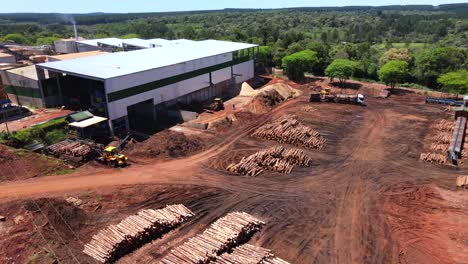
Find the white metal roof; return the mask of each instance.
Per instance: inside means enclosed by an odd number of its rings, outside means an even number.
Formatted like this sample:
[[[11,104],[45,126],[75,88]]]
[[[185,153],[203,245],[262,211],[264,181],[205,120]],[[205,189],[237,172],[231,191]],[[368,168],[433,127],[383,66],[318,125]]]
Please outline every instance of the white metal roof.
[[[163,67],[212,56],[228,53],[239,50],[255,47],[259,45],[242,43],[211,40],[195,42],[188,42],[177,45],[170,45],[159,48],[138,50],[134,51],[113,53],[90,57],[76,59],[74,60],[62,61],[37,64],[37,67],[59,72],[101,80],[135,73]]]
[[[79,43],[98,47],[98,43],[100,43],[113,46],[121,46],[123,40],[118,38],[103,38],[101,39],[83,40],[76,41],[76,43]]]
[[[143,48],[150,48],[151,41],[149,40],[140,39],[136,38],[131,38],[133,39],[126,39],[122,40],[124,44],[129,44],[127,45],[135,46]]]
[[[107,120],[107,118],[102,117],[98,116],[94,116],[91,118],[89,118],[85,120],[78,122],[73,122],[68,125],[71,126],[81,128],[89,127],[90,126],[101,122]]]

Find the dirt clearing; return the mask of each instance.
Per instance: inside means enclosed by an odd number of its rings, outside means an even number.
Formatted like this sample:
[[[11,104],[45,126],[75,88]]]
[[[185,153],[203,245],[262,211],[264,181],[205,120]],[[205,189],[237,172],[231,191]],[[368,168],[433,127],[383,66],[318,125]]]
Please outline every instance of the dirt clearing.
[[[192,147],[191,139],[180,137],[182,147],[170,152],[172,136],[163,133],[159,141],[147,141],[134,150],[145,149],[154,155],[144,155],[149,162],[115,170],[79,170],[73,174],[0,184],[0,215],[7,215],[7,221],[0,225],[1,249],[6,263],[23,262],[35,254],[40,254],[40,258],[49,258],[43,249],[45,243],[37,232],[27,236],[33,229],[28,221],[34,220],[45,227],[34,229],[50,232],[45,239],[56,252],[61,263],[74,263],[69,250],[83,263],[93,262],[81,253],[83,246],[63,227],[56,227],[65,243],[60,242],[38,211],[21,224],[14,224],[15,216],[23,214],[24,199],[33,199],[39,202],[46,196],[64,216],[74,215],[79,221],[70,220],[70,226],[83,242],[87,242],[101,227],[119,222],[124,217],[141,209],[162,207],[167,204],[182,203],[196,214],[189,222],[163,237],[120,259],[119,263],[157,263],[173,249],[204,230],[217,219],[233,211],[243,211],[265,221],[265,227],[247,243],[272,250],[276,256],[293,263],[462,263],[466,260],[468,211],[466,189],[456,189],[455,182],[458,175],[468,175],[467,169],[448,167],[419,161],[420,154],[425,148],[425,138],[429,136],[431,126],[436,120],[447,117],[442,106],[424,104],[424,97],[408,94],[393,95],[386,99],[366,98],[367,107],[343,104],[310,103],[306,94],[278,104],[265,114],[241,114],[237,116],[239,123],[221,131],[209,131],[212,142],[201,144],[201,149]],[[227,165],[274,145],[301,149],[310,160],[308,166],[297,166],[288,174],[266,169],[258,178],[226,172]],[[257,138],[252,135],[256,130],[288,115],[295,115],[302,125],[319,132],[326,142],[321,149],[308,148],[293,141],[277,142],[267,138]],[[101,208],[91,207],[71,210],[59,201],[69,195],[90,203],[98,202]],[[54,210],[49,210],[45,201],[43,211],[51,217]],[[60,224],[51,220],[52,225]]]

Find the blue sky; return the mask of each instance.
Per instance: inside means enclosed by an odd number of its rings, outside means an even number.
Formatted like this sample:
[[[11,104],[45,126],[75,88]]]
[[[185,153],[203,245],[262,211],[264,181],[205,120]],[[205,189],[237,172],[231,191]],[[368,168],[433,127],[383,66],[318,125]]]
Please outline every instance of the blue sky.
[[[1,0],[0,13],[23,12],[43,12],[78,13],[101,12],[114,12],[118,13],[139,12],[185,11],[186,10],[201,10],[231,8],[272,8],[291,7],[314,6],[339,6],[362,5],[388,5],[425,4],[436,5],[450,3],[459,3],[463,0],[455,1],[415,0],[410,1],[400,0],[376,0],[372,1],[366,0],[329,0],[325,1],[283,0],[270,0],[266,1],[256,0],[233,0],[229,1],[209,0],[190,0],[186,1],[178,0],[167,0],[163,1],[151,0],[61,0],[22,0],[17,2],[12,0]]]

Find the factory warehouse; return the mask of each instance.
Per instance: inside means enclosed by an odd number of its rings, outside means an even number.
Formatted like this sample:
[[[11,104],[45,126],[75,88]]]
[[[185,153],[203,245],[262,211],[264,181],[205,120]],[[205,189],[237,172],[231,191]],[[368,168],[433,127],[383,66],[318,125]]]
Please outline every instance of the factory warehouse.
[[[123,135],[130,131],[150,131],[155,123],[164,121],[169,108],[178,104],[189,104],[206,101],[218,97],[227,97],[235,95],[238,90],[239,84],[254,77],[254,60],[258,45],[211,40],[204,41],[187,41],[174,45],[169,45],[156,48],[143,49],[126,52],[119,52],[90,57],[36,64],[39,78],[43,81],[48,76],[47,84],[56,84],[56,89],[52,88],[57,94],[56,105],[64,105],[68,107],[79,106],[84,110],[89,110],[96,115],[108,118],[111,132],[116,135]]]

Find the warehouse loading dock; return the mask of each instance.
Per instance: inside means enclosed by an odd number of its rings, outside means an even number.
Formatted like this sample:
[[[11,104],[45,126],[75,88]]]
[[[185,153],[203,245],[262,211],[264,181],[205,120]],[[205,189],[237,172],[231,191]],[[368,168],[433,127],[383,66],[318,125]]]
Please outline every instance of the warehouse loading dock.
[[[156,128],[155,123],[155,111],[154,104],[152,99],[151,99],[127,107],[129,126],[130,130],[139,132],[141,133],[150,134],[154,133]]]

